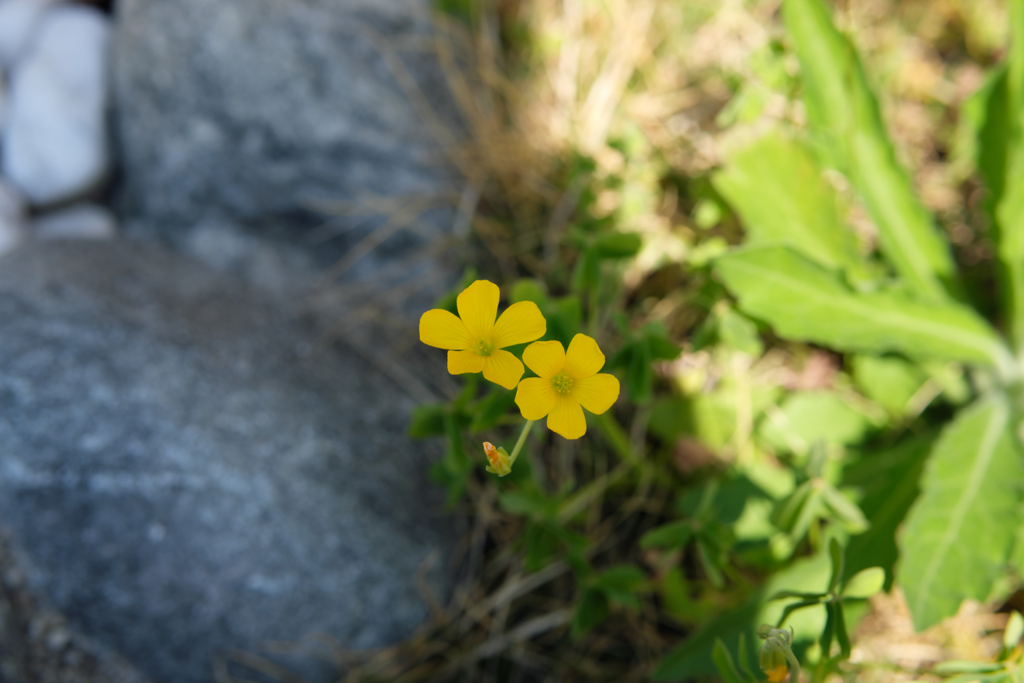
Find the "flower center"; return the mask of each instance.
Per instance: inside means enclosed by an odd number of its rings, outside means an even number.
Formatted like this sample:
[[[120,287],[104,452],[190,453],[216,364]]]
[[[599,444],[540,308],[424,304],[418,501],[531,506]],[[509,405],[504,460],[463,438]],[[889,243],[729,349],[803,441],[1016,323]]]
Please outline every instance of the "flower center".
[[[561,373],[552,378],[552,385],[556,393],[564,395],[570,393],[573,385],[573,378],[564,373]]]
[[[475,342],[472,349],[477,355],[487,357],[493,353],[494,349],[494,345],[492,341],[481,339]]]

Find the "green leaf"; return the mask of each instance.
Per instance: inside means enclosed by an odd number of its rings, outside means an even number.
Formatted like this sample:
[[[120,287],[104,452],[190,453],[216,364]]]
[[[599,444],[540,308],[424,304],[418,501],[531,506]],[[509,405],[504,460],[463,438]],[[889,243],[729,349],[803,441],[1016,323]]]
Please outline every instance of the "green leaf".
[[[851,271],[861,273],[865,270],[854,233],[845,226],[839,210],[837,193],[825,179],[819,166],[806,146],[788,138],[778,131],[774,131],[729,155],[724,169],[712,178],[713,185],[732,206],[742,219],[749,243],[784,242],[807,257],[831,269]]]
[[[1002,397],[990,397],[979,401],[961,413],[943,432],[925,469],[921,483],[922,493],[910,511],[900,541],[901,559],[897,567],[897,577],[904,590],[916,629],[923,629],[956,612],[964,598],[985,600],[1003,574],[1021,518],[1020,494],[1024,486],[1024,469],[1014,435],[1009,408]]]
[[[582,293],[590,291],[597,287],[600,279],[600,259],[597,252],[592,248],[588,248],[582,253],[578,259],[573,273],[572,282],[572,288],[575,293]]]
[[[1004,646],[1008,651],[1017,646],[1024,633],[1024,618],[1018,611],[1014,610],[1011,614],[1004,632]]]
[[[717,668],[725,683],[744,683],[735,667],[731,656],[720,638],[716,638],[712,651],[712,658]]]
[[[631,346],[630,362],[626,376],[626,384],[630,399],[636,404],[646,404],[653,398],[653,370],[651,366],[651,356],[647,339],[641,339]]]
[[[865,599],[870,597],[881,591],[884,586],[885,580],[885,571],[880,567],[872,567],[858,572],[845,583],[842,593],[844,598],[855,599]]]
[[[634,256],[639,252],[642,245],[640,236],[635,233],[616,233],[602,236],[595,241],[593,247],[599,257],[607,259],[624,258]]]
[[[755,324],[749,319],[730,308],[718,317],[718,336],[720,341],[728,347],[754,357],[760,356],[763,351],[763,346]]]
[[[738,607],[722,612],[703,624],[698,632],[688,638],[661,661],[651,677],[652,682],[669,682],[701,676],[711,676],[717,672],[717,668],[711,656],[715,639],[721,639],[729,646],[737,642],[739,634],[746,632],[752,634],[752,624],[757,617],[759,605],[756,595]]]
[[[440,403],[417,405],[413,411],[408,431],[408,435],[412,438],[426,438],[445,434],[445,417],[447,410],[446,404]]]
[[[711,585],[717,588],[721,588],[725,585],[724,578],[720,566],[719,556],[710,548],[708,543],[703,538],[698,537],[696,544],[698,558]]]
[[[776,627],[781,629],[790,615],[799,610],[809,607],[817,606],[821,604],[820,600],[807,600],[789,604],[783,610]]]
[[[677,358],[681,355],[682,349],[677,345],[666,338],[656,335],[648,335],[646,338],[650,351],[653,360],[673,360]]]
[[[494,427],[501,419],[507,415],[514,404],[515,392],[507,390],[502,387],[494,386],[488,395],[477,404],[473,411],[473,420],[469,428],[471,432],[476,433],[486,431]]]
[[[859,507],[851,501],[834,487],[826,482],[822,482],[819,487],[820,498],[823,504],[832,514],[850,533],[855,535],[862,533],[868,529],[870,524]]]
[[[915,293],[930,300],[940,301],[946,298],[946,289],[956,276],[955,266],[947,246],[929,214],[915,195],[909,175],[898,163],[883,125],[877,101],[870,88],[862,66],[851,42],[833,26],[828,7],[820,0],[783,0],[783,17],[801,65],[808,120],[834,165],[846,174],[867,208],[879,230],[879,241],[882,252]]]
[[[772,516],[772,522],[780,529],[784,531],[792,531],[802,514],[804,509],[809,503],[815,494],[813,483],[807,480],[791,493],[788,497],[781,501]]]
[[[546,307],[548,300],[543,281],[534,279],[520,279],[513,284],[510,293],[510,299],[512,303],[517,303],[525,301],[530,301],[542,308]]]
[[[828,591],[831,592],[835,591],[838,587],[843,574],[843,569],[844,561],[842,548],[836,539],[832,538],[829,544],[829,550],[831,562],[831,573]]]
[[[523,534],[523,540],[526,552],[525,564],[528,571],[535,572],[543,568],[558,550],[558,538],[548,525],[534,521],[528,524]]]
[[[617,603],[635,610],[640,609],[640,601],[637,594],[646,590],[647,577],[640,569],[633,565],[621,565],[604,570],[594,579],[592,584],[594,588],[602,591],[611,602]]]
[[[749,664],[749,651],[746,644],[746,633],[740,632],[738,639],[737,653],[739,668],[748,683],[755,683],[756,679]]]
[[[528,488],[521,491],[502,493],[499,497],[499,503],[504,510],[512,514],[531,516],[538,518],[546,518],[552,516],[558,505],[558,500],[546,496],[536,488]]]
[[[917,366],[898,356],[889,355],[881,356],[858,354],[853,357],[851,362],[854,381],[863,394],[893,413],[901,414],[907,411],[908,404],[928,378],[926,373]]]
[[[934,672],[939,674],[970,673],[989,673],[997,671],[1003,667],[1000,663],[988,662],[981,662],[965,660],[948,660],[937,664],[934,668]]]
[[[821,442],[838,444],[851,444],[861,441],[872,425],[867,416],[851,407],[847,401],[837,393],[829,391],[805,391],[791,393],[776,412],[768,415],[761,423],[757,433],[777,452],[789,452],[806,453],[814,443]]]
[[[716,270],[729,289],[738,296],[741,308],[748,314],[769,321],[781,337],[827,345],[840,350],[871,352],[897,351],[914,358],[955,360],[1001,366],[1011,365],[1012,359],[994,330],[970,308],[956,303],[924,304],[893,291],[855,293],[830,273],[788,248],[779,245],[736,250],[716,260]]]
[[[572,638],[579,638],[606,619],[608,614],[608,601],[603,593],[594,589],[587,589],[584,593],[576,608],[570,629]]]
[[[642,548],[663,547],[669,549],[682,548],[688,543],[692,536],[692,525],[687,519],[679,521],[672,522],[647,532],[641,537],[640,544]]]
[[[871,525],[866,532],[852,538],[847,545],[846,562],[847,579],[867,567],[882,566],[891,578],[898,554],[896,543],[897,530],[911,505],[916,500],[919,491],[918,482],[922,470],[937,436],[934,431],[913,437],[887,449],[873,449],[844,470],[842,486],[860,490],[859,506]]]
[[[835,634],[837,642],[839,643],[841,652],[840,657],[843,659],[849,659],[851,652],[851,646],[846,626],[843,604],[839,602],[831,604],[835,614]]]
[[[998,240],[996,252],[1000,263],[1000,279],[1003,308],[1009,323],[1011,340],[1018,349],[1024,344],[1024,185],[1024,140],[1018,132],[1011,139],[1004,193],[996,209],[996,220]]]

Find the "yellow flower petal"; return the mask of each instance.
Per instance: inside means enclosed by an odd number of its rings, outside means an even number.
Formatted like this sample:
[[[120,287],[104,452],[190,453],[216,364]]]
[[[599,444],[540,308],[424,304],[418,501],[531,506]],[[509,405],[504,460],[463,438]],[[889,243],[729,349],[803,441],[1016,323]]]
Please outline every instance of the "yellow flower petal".
[[[522,380],[519,384],[515,400],[524,418],[528,420],[538,420],[546,416],[554,409],[556,401],[556,395],[549,380],[540,378],[530,378]]]
[[[456,316],[448,311],[441,309],[434,309],[426,312],[421,316],[419,330],[421,342],[437,348],[459,350],[468,348],[473,344],[473,340],[465,324]]]
[[[571,392],[572,397],[579,401],[583,408],[594,414],[601,414],[608,410],[616,401],[620,392],[620,383],[613,375],[601,373],[592,376],[574,380]]]
[[[518,383],[524,372],[523,364],[510,352],[502,350],[496,350],[489,357],[485,357],[483,372],[485,379],[508,389],[514,389]]]
[[[450,350],[448,353],[448,371],[452,374],[461,374],[477,372],[481,372],[484,368],[486,358],[475,353],[469,350]]]
[[[584,435],[586,430],[586,421],[581,407],[578,401],[569,396],[557,396],[554,408],[548,416],[547,427],[567,439],[577,439]]]
[[[582,378],[589,377],[597,373],[603,366],[605,362],[605,357],[594,339],[584,334],[577,334],[571,341],[566,354],[565,370],[572,378]]]
[[[475,340],[486,338],[491,336],[496,318],[500,293],[497,285],[485,280],[477,280],[457,296],[457,307],[460,317]]]
[[[535,340],[544,335],[546,331],[546,321],[535,303],[526,301],[511,305],[498,319],[493,330],[495,347],[502,348]]]
[[[536,342],[527,347],[523,354],[523,360],[528,367],[540,377],[548,379],[561,372],[565,364],[565,354],[562,344],[557,341],[546,341],[544,342]]]

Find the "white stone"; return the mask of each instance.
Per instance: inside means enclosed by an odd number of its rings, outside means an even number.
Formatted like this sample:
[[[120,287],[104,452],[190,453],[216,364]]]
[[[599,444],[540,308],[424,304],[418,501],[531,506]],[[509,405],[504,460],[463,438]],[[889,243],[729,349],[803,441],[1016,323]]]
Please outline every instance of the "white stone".
[[[54,0],[0,0],[0,68],[10,70],[30,47],[37,31],[39,22],[45,10],[53,4]]]
[[[107,19],[100,11],[87,6],[70,4],[51,7],[43,14],[31,47],[11,71],[7,118],[0,144],[0,170],[34,205],[45,205],[81,195],[97,188],[106,177],[110,163],[106,124],[109,80],[107,63],[110,29]]]
[[[81,204],[46,213],[36,218],[32,224],[32,234],[39,239],[110,239],[116,235],[116,220],[109,210],[101,206],[88,204]]]
[[[24,202],[15,190],[7,185],[0,178],[0,256],[10,251],[23,241],[26,235],[25,224],[26,212]]]

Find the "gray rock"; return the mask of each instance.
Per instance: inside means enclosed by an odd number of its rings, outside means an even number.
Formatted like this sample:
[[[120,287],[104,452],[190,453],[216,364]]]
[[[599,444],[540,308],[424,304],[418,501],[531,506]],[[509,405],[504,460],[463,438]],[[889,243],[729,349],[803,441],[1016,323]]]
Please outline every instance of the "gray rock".
[[[0,261],[0,522],[10,526],[30,584],[84,634],[119,652],[155,681],[212,681],[211,657],[232,648],[255,648],[264,640],[298,640],[314,632],[327,633],[351,649],[381,646],[405,638],[428,614],[414,582],[415,571],[433,550],[450,557],[454,531],[440,509],[440,494],[426,478],[426,456],[403,437],[411,399],[352,352],[329,353],[305,365],[294,351],[307,341],[301,327],[273,313],[237,283],[196,263],[151,246],[114,242],[36,242]],[[443,600],[449,581],[442,569],[433,569],[427,581]],[[324,671],[305,671],[312,680],[330,680]]]
[[[187,235],[196,225],[225,224],[262,237],[305,246],[321,267],[334,262],[381,223],[361,215],[325,223],[324,201],[439,194],[450,190],[450,177],[440,163],[438,142],[383,54],[403,67],[446,122],[455,120],[443,75],[430,55],[429,0],[118,0],[114,46],[114,84],[123,172],[115,203],[122,226],[130,236],[150,232],[175,245],[195,244]],[[352,276],[379,271],[380,267],[433,241],[450,224],[451,208],[444,197],[424,205],[425,217],[417,225],[400,229],[352,269]]]
[[[117,234],[116,220],[107,207],[93,204],[82,203],[44,213],[33,220],[31,229],[34,237],[38,239],[111,239]]]
[[[0,177],[0,256],[14,249],[25,239],[27,234],[26,225],[27,220],[25,203],[20,194]]]

